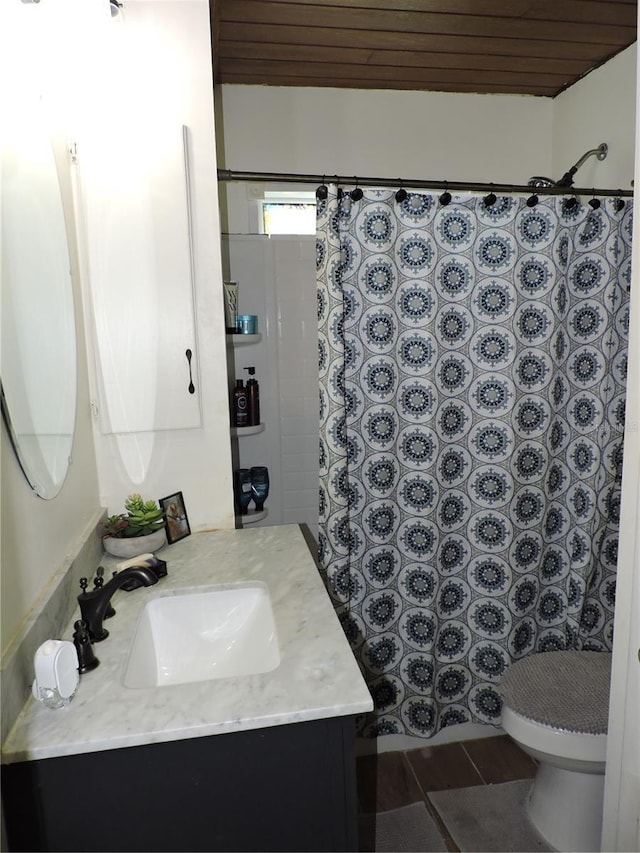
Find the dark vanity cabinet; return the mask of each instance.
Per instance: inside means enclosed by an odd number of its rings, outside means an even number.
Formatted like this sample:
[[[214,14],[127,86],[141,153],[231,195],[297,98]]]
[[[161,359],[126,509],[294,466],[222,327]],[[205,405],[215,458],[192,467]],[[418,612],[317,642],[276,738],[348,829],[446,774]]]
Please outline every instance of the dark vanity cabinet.
[[[339,717],[245,731],[10,764],[3,767],[3,812],[10,851],[178,851],[354,851],[358,849],[353,717]]]

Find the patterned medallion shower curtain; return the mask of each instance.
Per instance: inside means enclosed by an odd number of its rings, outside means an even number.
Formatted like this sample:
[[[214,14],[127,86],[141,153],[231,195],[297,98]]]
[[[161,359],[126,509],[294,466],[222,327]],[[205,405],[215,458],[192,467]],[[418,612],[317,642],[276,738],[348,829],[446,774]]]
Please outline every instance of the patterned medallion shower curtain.
[[[361,734],[372,737],[391,732],[428,737],[447,725],[470,721],[500,724],[499,683],[508,663],[530,653],[565,648],[611,649],[623,437],[632,207],[606,198],[599,207],[550,196],[529,207],[525,197],[500,197],[489,207],[480,195],[461,193],[444,206],[437,195],[409,192],[400,203],[389,189],[367,189],[356,202],[332,185],[327,200],[318,201],[317,253],[320,385],[320,563],[329,592],[374,699],[375,711],[361,721]]]

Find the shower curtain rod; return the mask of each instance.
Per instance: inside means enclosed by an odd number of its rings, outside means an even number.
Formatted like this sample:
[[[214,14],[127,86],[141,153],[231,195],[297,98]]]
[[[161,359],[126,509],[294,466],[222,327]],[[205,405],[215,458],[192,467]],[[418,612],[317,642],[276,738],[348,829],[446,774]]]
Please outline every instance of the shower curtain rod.
[[[459,192],[469,191],[500,194],[521,193],[529,195],[580,195],[624,198],[634,196],[633,190],[568,187],[534,187],[527,185],[508,184],[481,182],[464,182],[428,180],[412,180],[397,178],[386,178],[308,174],[292,174],[273,172],[261,172],[239,171],[227,169],[217,169],[218,180],[223,182],[306,183],[320,185],[329,181],[340,185],[351,184],[358,186],[369,186],[399,188],[443,190]]]

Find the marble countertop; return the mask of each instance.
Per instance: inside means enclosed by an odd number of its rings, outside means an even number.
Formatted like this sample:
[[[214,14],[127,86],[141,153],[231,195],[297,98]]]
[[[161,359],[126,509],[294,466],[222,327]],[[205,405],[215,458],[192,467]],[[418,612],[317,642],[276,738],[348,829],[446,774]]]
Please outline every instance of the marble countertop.
[[[1,749],[3,764],[233,732],[371,711],[372,700],[298,525],[197,533],[158,552],[158,556],[167,562],[168,575],[152,587],[116,592],[111,601],[117,614],[105,623],[111,636],[93,646],[101,665],[82,676],[74,697],[67,707],[53,711],[30,697]],[[268,586],[278,634],[281,662],[276,669],[262,674],[179,685],[133,689],[123,686],[123,675],[137,619],[144,604],[152,598],[172,590],[259,580]],[[109,578],[117,560],[104,555],[105,577]],[[64,634],[58,639],[72,639],[74,621],[79,618],[79,607]]]

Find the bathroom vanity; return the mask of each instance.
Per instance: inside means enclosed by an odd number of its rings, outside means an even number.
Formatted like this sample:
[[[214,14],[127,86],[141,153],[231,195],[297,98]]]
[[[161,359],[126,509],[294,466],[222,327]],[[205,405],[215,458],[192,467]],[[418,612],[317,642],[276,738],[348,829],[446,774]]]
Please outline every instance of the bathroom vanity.
[[[354,752],[354,716],[372,709],[372,701],[299,527],[294,525],[196,534],[160,551],[170,574],[151,587],[116,593],[112,601],[117,614],[105,623],[111,636],[94,646],[101,665],[82,676],[76,693],[68,707],[53,711],[29,699],[3,746],[3,809],[10,850],[154,851],[169,850],[357,850],[357,813]],[[279,663],[267,671],[157,686],[125,686],[139,681],[125,677],[136,631],[146,604],[157,598],[250,586],[268,590],[278,643]],[[108,578],[116,560],[104,558],[105,573]],[[62,639],[72,638],[73,621]]]

